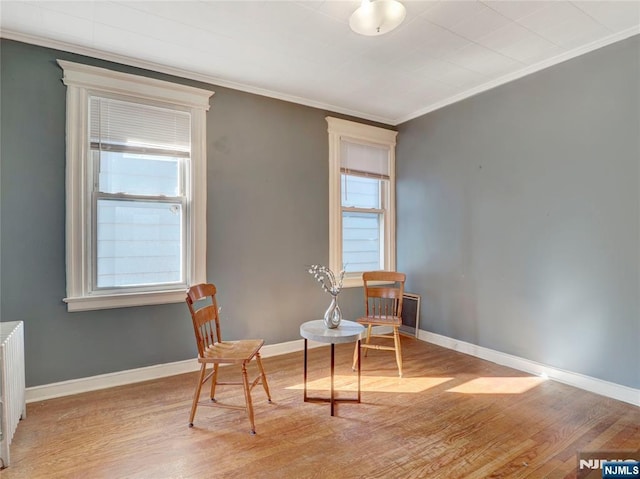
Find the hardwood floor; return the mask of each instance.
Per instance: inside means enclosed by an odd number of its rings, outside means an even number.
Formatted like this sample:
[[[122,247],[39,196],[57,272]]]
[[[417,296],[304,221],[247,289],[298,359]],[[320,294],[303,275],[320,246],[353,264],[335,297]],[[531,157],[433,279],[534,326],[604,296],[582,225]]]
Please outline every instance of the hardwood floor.
[[[253,389],[257,436],[251,436],[244,411],[199,407],[193,429],[187,426],[191,400],[197,377],[194,373],[28,404],[26,420],[20,422],[11,447],[11,466],[0,473],[3,479],[68,479],[173,478],[196,479],[223,478],[425,478],[443,479],[528,478],[576,478],[577,450],[637,450],[640,446],[640,408],[551,381],[546,381],[488,362],[403,336],[404,377],[399,380],[393,354],[385,351],[370,351],[362,366],[362,404],[338,403],[335,417],[330,417],[328,404],[302,402],[302,352],[264,359],[274,404],[268,404],[262,388]],[[328,394],[329,351],[327,347],[309,350],[310,395]],[[352,346],[336,346],[336,386],[344,398],[355,394],[356,374],[351,371]],[[219,399],[243,404],[242,388],[226,386],[217,393]],[[220,369],[224,379],[231,369]]]

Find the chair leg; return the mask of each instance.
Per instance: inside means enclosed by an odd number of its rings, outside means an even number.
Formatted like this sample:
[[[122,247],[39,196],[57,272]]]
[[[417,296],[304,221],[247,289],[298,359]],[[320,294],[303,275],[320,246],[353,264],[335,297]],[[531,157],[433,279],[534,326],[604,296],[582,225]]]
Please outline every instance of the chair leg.
[[[371,335],[373,326],[370,324],[369,323],[367,330],[367,335],[365,343],[366,344],[368,345],[370,342]],[[368,352],[369,348],[365,348],[365,357],[367,357]]]
[[[352,371],[356,371],[356,369],[358,361],[358,345],[356,341],[356,347],[355,345],[353,356],[353,360]]]
[[[200,395],[201,389],[206,372],[206,363],[202,363],[199,377],[197,386],[194,395],[190,416],[189,423],[189,427],[192,427]]]
[[[396,360],[398,367],[399,373],[399,377],[402,377],[402,359],[401,342],[400,340],[399,329],[395,326],[393,331],[394,337],[394,341]]]
[[[252,436],[256,434],[255,430],[254,415],[249,384],[248,376],[246,367],[246,363],[243,363],[242,366],[243,388],[245,397],[247,412],[251,426],[250,432]]]
[[[216,388],[217,384],[218,372],[219,364],[215,363],[213,365],[213,374],[211,380],[212,381],[211,386],[210,397],[211,401],[216,402],[215,395]]]
[[[271,398],[267,380],[259,351],[257,354],[256,352],[256,360],[261,376],[261,380],[262,384],[267,396],[269,404],[270,402],[271,404]]]

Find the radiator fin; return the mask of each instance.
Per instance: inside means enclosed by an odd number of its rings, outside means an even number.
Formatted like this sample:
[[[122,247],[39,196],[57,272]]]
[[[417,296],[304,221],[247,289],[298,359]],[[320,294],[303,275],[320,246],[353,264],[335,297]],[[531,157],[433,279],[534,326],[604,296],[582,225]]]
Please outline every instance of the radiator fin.
[[[24,348],[24,323],[20,321],[0,323],[0,469],[9,466],[10,459],[9,448],[20,420],[26,418],[25,377]]]

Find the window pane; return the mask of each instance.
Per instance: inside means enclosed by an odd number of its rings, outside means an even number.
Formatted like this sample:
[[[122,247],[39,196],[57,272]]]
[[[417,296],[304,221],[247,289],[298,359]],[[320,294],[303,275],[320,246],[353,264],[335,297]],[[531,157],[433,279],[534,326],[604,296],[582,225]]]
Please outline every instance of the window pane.
[[[105,193],[123,193],[136,195],[171,196],[181,196],[180,179],[180,170],[181,160],[177,158],[153,156],[118,152],[92,152],[100,158],[99,191]]]
[[[381,236],[382,215],[378,213],[342,212],[343,239],[343,263],[344,267],[347,272],[358,272],[383,269],[383,264],[381,258]]]
[[[182,262],[182,224],[183,212],[181,203],[168,203],[98,199],[97,215],[97,287],[120,287],[170,283],[179,283],[183,281]]]
[[[342,174],[341,181],[342,206],[365,208],[374,208],[379,209],[381,204],[380,185],[382,180]]]

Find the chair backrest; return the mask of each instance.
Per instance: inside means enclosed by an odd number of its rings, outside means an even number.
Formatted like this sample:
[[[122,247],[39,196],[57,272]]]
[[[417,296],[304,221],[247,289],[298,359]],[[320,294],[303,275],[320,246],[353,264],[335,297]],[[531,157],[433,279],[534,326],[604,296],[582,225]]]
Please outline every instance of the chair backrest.
[[[199,356],[203,359],[205,350],[209,346],[222,341],[219,317],[219,310],[216,299],[216,287],[212,284],[202,283],[190,287],[187,292],[186,301],[191,314],[198,351]]]
[[[374,271],[363,273],[365,299],[365,309],[367,317],[401,317],[404,290],[404,286],[406,275],[402,273],[387,271]],[[373,285],[376,282],[382,282],[387,284]]]

